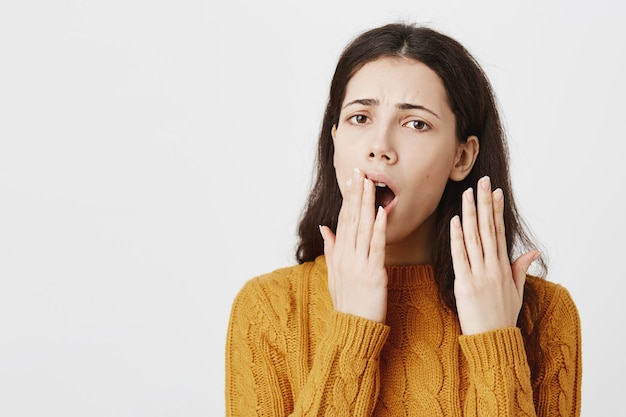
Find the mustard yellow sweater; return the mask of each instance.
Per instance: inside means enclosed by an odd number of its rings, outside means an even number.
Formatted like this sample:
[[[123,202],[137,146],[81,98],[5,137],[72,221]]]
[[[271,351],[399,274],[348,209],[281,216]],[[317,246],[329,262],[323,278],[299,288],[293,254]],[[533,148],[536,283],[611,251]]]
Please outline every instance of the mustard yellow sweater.
[[[560,285],[529,276],[527,281],[535,287],[540,301],[540,316],[533,324],[538,326],[543,354],[540,370],[532,379],[521,333],[518,328],[507,328],[471,336],[461,336],[457,317],[439,301],[432,268],[427,265],[388,267],[389,283],[387,323],[383,324],[334,311],[327,285],[327,273],[324,256],[319,256],[315,261],[275,271],[247,282],[233,303],[226,345],[226,416],[335,416],[340,417],[459,416],[579,416],[581,399],[581,338],[579,316],[569,293]]]

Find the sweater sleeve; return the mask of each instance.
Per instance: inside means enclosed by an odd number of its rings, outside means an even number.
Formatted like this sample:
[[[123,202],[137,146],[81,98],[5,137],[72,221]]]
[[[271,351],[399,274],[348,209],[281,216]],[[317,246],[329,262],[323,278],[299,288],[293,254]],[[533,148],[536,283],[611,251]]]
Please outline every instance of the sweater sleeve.
[[[469,366],[469,376],[470,382],[464,407],[464,417],[470,417],[478,416],[485,417],[501,417],[536,416],[534,408],[530,371],[527,360],[523,340],[520,329],[514,327],[468,336],[460,336],[460,344]]]
[[[379,363],[380,353],[389,333],[389,328],[379,323],[347,314],[332,312],[328,330],[316,353],[311,371],[304,388],[296,402],[294,416],[348,416],[368,417],[372,415],[379,392]]]
[[[507,328],[472,336],[460,336],[460,345],[469,364],[470,384],[464,408],[464,416],[501,416],[576,417],[580,415],[581,369],[581,334],[579,316],[572,300],[567,291],[561,286],[557,286],[540,323],[539,335],[542,353],[541,370],[532,383],[522,335],[519,328]]]
[[[582,365],[581,334],[581,327],[578,311],[568,291],[563,286],[557,286],[557,290],[552,299],[551,307],[540,324],[540,340],[543,359],[539,377],[535,383],[534,389],[536,400],[537,414],[542,417],[555,416],[563,417],[580,416],[581,406]]]
[[[233,303],[227,338],[226,355],[226,413],[227,417],[268,416],[282,417],[289,416],[327,416],[346,415],[367,417],[372,414],[375,405],[379,387],[379,356],[389,332],[388,326],[351,315],[334,312],[330,314],[327,328],[319,343],[303,387],[293,386],[289,376],[294,372],[299,362],[292,356],[304,353],[290,352],[288,358],[286,350],[286,338],[291,337],[286,332],[285,322],[272,313],[278,306],[265,304],[265,298],[252,283],[242,289]],[[302,346],[301,352],[307,350]]]

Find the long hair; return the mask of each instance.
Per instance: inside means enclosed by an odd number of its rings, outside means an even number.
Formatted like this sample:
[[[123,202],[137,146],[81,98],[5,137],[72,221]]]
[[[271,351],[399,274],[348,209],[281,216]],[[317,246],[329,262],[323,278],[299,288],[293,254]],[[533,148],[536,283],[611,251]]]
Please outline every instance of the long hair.
[[[450,310],[456,311],[454,295],[454,274],[450,248],[449,221],[456,214],[461,214],[461,194],[468,188],[475,185],[482,176],[489,175],[493,186],[501,188],[505,198],[504,218],[509,259],[526,250],[537,246],[518,212],[511,188],[508,147],[491,84],[475,58],[457,41],[430,28],[394,23],[366,31],[352,41],[341,54],[332,81],[319,137],[316,164],[316,177],[298,227],[299,239],[295,256],[300,263],[313,260],[323,253],[323,242],[317,225],[327,225],[335,232],[342,199],[333,164],[334,146],[331,134],[332,127],[337,124],[347,85],[352,76],[367,63],[382,57],[396,57],[409,58],[425,64],[440,77],[447,93],[448,103],[455,116],[457,141],[464,143],[471,134],[478,137],[480,148],[475,164],[467,177],[460,181],[449,180],[436,211],[436,234],[433,238],[433,257],[432,262],[441,299]],[[527,342],[533,340],[533,319],[536,315],[537,298],[530,285],[526,285],[524,307],[517,321]],[[540,274],[545,275],[546,261],[542,258],[537,262],[541,267]],[[539,349],[530,349],[529,358],[536,366],[538,358],[532,358],[533,352],[539,353]]]

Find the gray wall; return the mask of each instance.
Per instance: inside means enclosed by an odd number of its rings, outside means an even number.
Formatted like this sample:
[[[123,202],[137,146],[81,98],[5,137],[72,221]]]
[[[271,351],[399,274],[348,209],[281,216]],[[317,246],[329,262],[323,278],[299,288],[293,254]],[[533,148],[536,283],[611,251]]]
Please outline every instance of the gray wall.
[[[224,343],[231,301],[246,279],[293,263],[294,230],[309,184],[315,143],[333,67],[343,45],[360,31],[393,20],[422,22],[456,37],[475,54],[494,82],[510,138],[514,184],[521,210],[551,258],[550,279],[568,287],[582,316],[584,359],[583,416],[622,414],[622,387],[609,381],[626,372],[623,305],[624,271],[623,160],[626,150],[624,111],[626,60],[624,6],[607,0],[534,2],[395,1],[311,2],[307,5],[275,0],[263,2],[141,1],[48,2],[39,0],[0,4],[0,416],[192,416],[223,415]]]

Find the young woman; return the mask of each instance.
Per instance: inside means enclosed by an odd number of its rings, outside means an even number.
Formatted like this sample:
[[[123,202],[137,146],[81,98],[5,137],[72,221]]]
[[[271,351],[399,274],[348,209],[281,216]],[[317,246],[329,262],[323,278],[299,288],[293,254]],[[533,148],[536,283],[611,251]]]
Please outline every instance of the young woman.
[[[366,31],[346,47],[337,65],[319,139],[316,180],[299,226],[298,265],[249,280],[233,302],[226,347],[226,407],[228,416],[579,416],[581,400],[581,339],[578,312],[566,288],[526,273],[532,262],[544,264],[517,212],[510,183],[506,142],[490,84],[477,62],[458,42],[431,29],[401,24],[392,24]]]

